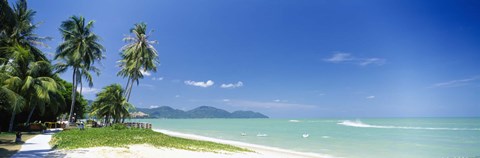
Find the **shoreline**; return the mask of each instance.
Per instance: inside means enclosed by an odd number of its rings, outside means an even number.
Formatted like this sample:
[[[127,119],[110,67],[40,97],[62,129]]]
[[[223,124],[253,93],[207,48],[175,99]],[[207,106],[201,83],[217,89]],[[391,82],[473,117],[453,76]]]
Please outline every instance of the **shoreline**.
[[[207,141],[218,143],[231,145],[235,146],[249,149],[253,151],[261,154],[264,153],[274,153],[282,155],[286,157],[298,157],[319,158],[334,158],[333,156],[325,154],[314,153],[308,152],[301,152],[284,149],[280,148],[261,145],[247,143],[243,142],[214,138],[203,136],[193,134],[189,134],[178,132],[163,129],[153,128],[152,130],[156,132],[158,132],[171,136],[179,137],[189,139]]]

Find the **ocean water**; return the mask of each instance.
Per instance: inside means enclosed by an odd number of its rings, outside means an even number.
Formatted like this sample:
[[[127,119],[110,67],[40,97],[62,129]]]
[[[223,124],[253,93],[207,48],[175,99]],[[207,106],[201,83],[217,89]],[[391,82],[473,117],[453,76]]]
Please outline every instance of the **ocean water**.
[[[391,118],[387,119],[263,119],[143,119],[135,121],[152,123],[153,128],[162,129],[191,134],[268,146],[303,152],[326,154],[335,157],[359,158],[447,158],[480,157],[480,118]],[[268,136],[256,136],[263,133]],[[309,136],[304,138],[306,132]],[[247,134],[242,137],[242,133]]]

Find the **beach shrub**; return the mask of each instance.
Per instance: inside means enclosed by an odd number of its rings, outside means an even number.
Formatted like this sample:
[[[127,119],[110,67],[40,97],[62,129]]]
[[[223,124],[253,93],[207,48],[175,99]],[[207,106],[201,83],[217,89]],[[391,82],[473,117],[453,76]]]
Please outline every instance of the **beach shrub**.
[[[127,129],[126,125],[120,123],[116,123],[112,125],[111,128],[117,130],[122,130]]]

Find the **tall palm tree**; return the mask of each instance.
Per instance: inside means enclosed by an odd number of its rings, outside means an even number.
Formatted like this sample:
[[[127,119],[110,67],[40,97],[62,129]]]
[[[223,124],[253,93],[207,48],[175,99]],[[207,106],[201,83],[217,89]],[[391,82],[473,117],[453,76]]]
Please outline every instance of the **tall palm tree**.
[[[118,123],[125,118],[129,116],[129,110],[134,108],[132,104],[128,103],[126,99],[123,94],[124,94],[124,89],[118,84],[113,84],[103,88],[101,92],[97,94],[97,98],[92,104],[92,115],[95,115],[99,117],[105,117],[105,122],[109,122],[110,117],[112,117],[114,123]]]
[[[105,50],[103,46],[99,42],[99,36],[92,32],[94,21],[85,22],[85,18],[81,16],[72,16],[67,20],[62,22],[60,29],[64,41],[57,48],[57,54],[55,55],[55,59],[60,59],[64,61],[64,64],[66,64],[73,69],[72,80],[73,85],[72,92],[72,98],[71,107],[69,115],[69,122],[72,122],[73,108],[74,110],[76,96],[76,92],[79,83],[82,84],[81,79],[85,72],[92,70],[92,66],[95,61],[99,61],[104,58],[102,54]]]
[[[149,41],[149,35],[146,34],[147,26],[144,22],[133,25],[135,26],[129,30],[134,36],[127,36],[122,40],[128,43],[122,47],[122,59],[119,61],[121,69],[117,74],[117,76],[127,77],[128,79],[126,87],[126,93],[124,94],[127,98],[127,102],[129,100],[132,89],[133,83],[135,82],[139,85],[139,79],[143,78],[142,72],[152,71],[156,73],[156,66],[159,62],[158,58],[158,54],[156,50],[152,45],[158,42],[154,41]]]

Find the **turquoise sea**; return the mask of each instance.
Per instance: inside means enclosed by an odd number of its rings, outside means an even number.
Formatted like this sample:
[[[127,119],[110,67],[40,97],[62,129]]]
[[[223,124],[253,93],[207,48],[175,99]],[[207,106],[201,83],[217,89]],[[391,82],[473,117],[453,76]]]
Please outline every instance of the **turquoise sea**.
[[[371,118],[367,119],[144,119],[131,121],[147,122],[151,123],[154,129],[161,129],[222,139],[287,149],[295,151],[325,154],[335,157],[359,158],[439,158],[480,157],[480,118],[399,118],[377,119]],[[310,135],[304,139],[303,134]]]

